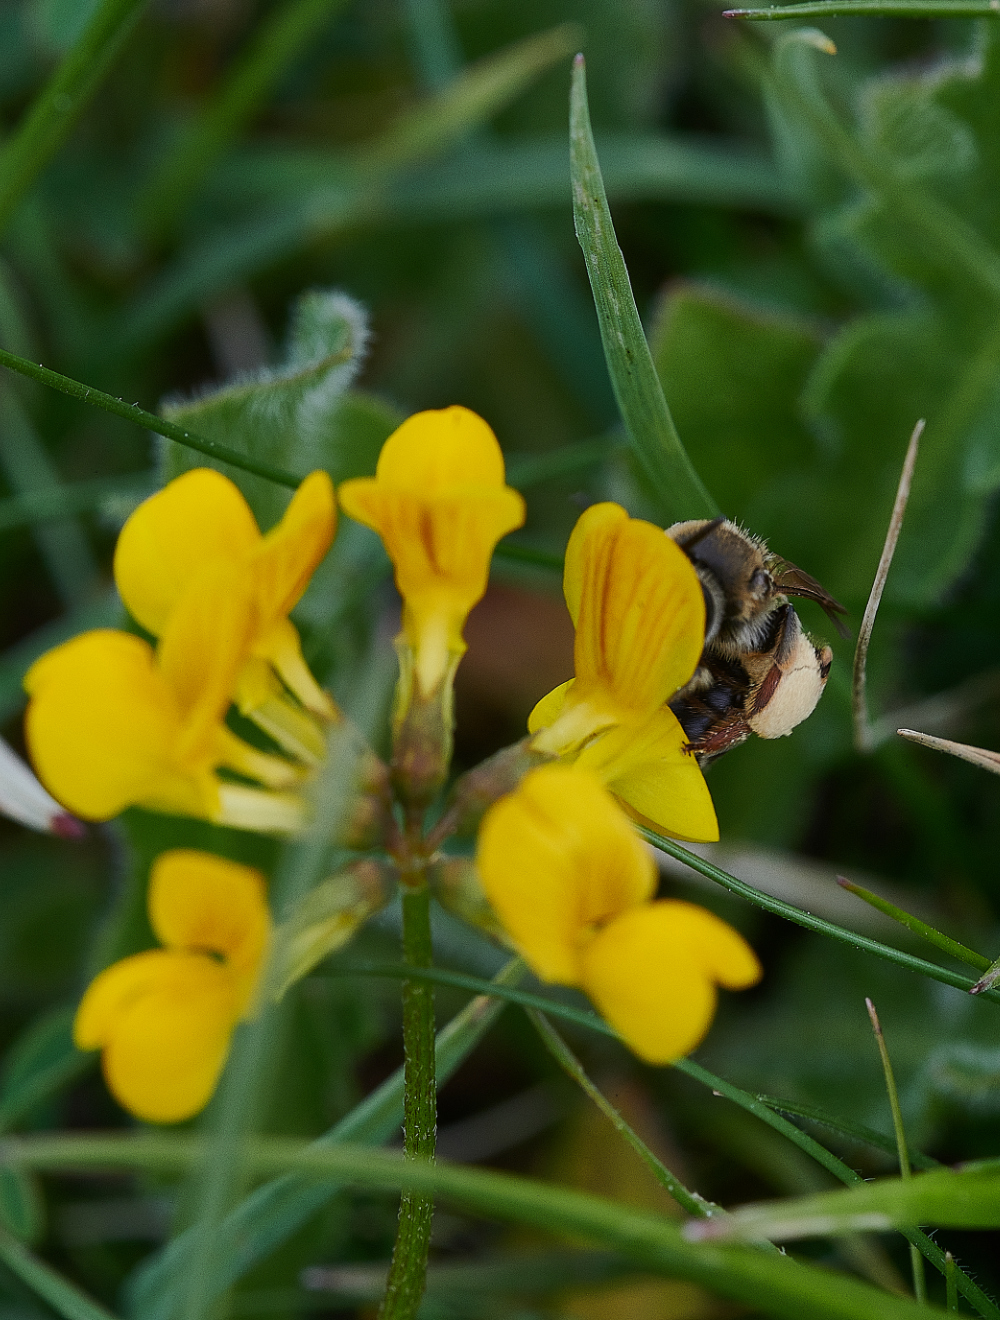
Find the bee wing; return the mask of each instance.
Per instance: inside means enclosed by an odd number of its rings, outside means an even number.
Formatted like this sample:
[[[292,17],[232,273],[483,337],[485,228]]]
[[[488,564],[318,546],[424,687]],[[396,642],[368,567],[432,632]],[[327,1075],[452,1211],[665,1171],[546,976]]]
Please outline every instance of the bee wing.
[[[782,560],[780,570],[775,575],[775,584],[783,594],[797,596],[813,600],[819,604],[836,628],[840,636],[846,639],[851,636],[851,632],[837,615],[845,615],[848,611],[813,577],[792,563]]]

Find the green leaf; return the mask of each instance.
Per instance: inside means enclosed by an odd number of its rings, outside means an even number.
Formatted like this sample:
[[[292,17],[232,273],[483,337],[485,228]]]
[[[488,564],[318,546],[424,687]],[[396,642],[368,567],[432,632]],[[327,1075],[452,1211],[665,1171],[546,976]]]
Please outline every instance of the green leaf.
[[[993,1228],[1000,1225],[1000,1162],[988,1161],[957,1168],[922,1172],[908,1179],[882,1179],[852,1188],[771,1203],[743,1207],[724,1219],[690,1226],[687,1234],[693,1239],[783,1240],[912,1226],[918,1224],[964,1228]]]
[[[355,474],[358,462],[368,465],[367,443],[378,426],[367,425],[363,410],[340,431],[334,426],[341,399],[360,367],[368,337],[367,319],[363,308],[340,291],[313,291],[303,295],[294,306],[283,363],[202,393],[188,401],[168,400],[163,407],[165,417],[265,464],[303,474],[320,466],[329,469],[336,478]],[[241,473],[235,477],[264,531],[280,519],[288,497],[269,482]],[[166,481],[205,461],[181,445],[167,443],[163,455],[163,474]],[[361,454],[354,453],[352,442],[360,439]]]
[[[703,476],[728,516],[764,535],[771,535],[767,494],[772,483],[788,471],[817,461],[816,446],[796,405],[823,343],[815,325],[799,316],[750,303],[714,289],[687,284],[671,292],[661,303],[650,338],[653,360],[672,413]]]
[[[0,1260],[59,1315],[65,1320],[116,1320],[113,1314],[46,1263],[33,1255],[17,1240],[0,1231]]]
[[[578,55],[574,66],[570,108],[570,155],[575,229],[584,255],[598,316],[604,350],[615,396],[637,458],[651,483],[659,511],[667,522],[718,515],[718,508],[696,472],[680,440],[659,381],[637,311],[625,263],[614,232],[590,124],[583,57]]]

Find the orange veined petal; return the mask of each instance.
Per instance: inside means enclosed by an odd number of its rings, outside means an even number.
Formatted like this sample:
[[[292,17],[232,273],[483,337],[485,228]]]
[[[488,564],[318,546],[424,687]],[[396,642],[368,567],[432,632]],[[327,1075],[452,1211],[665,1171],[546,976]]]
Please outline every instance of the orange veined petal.
[[[654,524],[629,518],[617,504],[592,505],[579,519],[567,548],[564,588],[568,606],[576,624],[575,667],[581,698],[592,689],[614,699],[626,718],[639,718],[651,714],[691,678],[704,645],[705,605],[701,586],[694,568],[682,550]]]
[[[655,865],[622,812],[593,775],[565,765],[549,765],[530,772],[515,791],[493,805],[482,820],[477,851],[477,867],[487,896],[521,954],[542,979],[571,985],[580,983],[580,951],[590,938],[593,926],[648,899],[656,889]]]
[[[140,505],[126,522],[117,542],[114,560],[114,573],[119,592],[130,613],[153,635],[160,637],[175,606],[196,574],[211,560],[243,561],[261,541],[260,532],[243,495],[232,481],[214,469],[200,468],[184,474]]]
[[[275,622],[287,615],[301,597],[311,576],[331,545],[336,531],[336,502],[332,483],[326,471],[315,470],[300,484],[280,521],[259,543],[253,553],[250,566],[255,588],[258,614],[257,634],[265,635]]]
[[[755,982],[761,972],[755,956],[743,939],[722,921],[694,905],[676,901],[659,901],[626,911],[602,929],[581,955],[582,985],[604,1017],[637,1055],[651,1063],[670,1063],[693,1050],[707,1032],[715,1010],[717,982],[739,989]]]
[[[376,470],[376,478],[380,485],[431,496],[461,485],[505,486],[505,472],[502,452],[493,431],[485,421],[469,409],[456,405],[440,410],[427,410],[411,416],[388,438],[382,448]]]
[[[684,750],[688,739],[670,708],[663,706],[650,718],[637,725],[617,725],[596,738],[581,751],[575,764],[593,771],[640,821],[674,838],[700,842],[714,841],[719,838],[718,822],[708,786],[694,756]]]
[[[223,956],[234,976],[238,1012],[242,1011],[253,989],[267,948],[271,925],[263,876],[255,869],[197,850],[177,849],[159,855],[150,873],[148,902],[151,925],[158,939],[168,948],[209,951]]]
[[[103,1069],[110,1090],[127,1110],[148,1122],[175,1123],[196,1114],[212,1096],[225,1062],[238,1009],[235,999],[233,977],[226,967],[204,954],[159,950],[126,959],[102,972],[85,995],[78,1014],[77,1043],[94,1043],[94,1033],[83,1030],[99,1018],[102,1027]]]
[[[31,697],[25,721],[26,739],[36,770],[53,795],[77,815],[94,820],[107,820],[131,805],[156,803],[186,814],[205,815],[213,803],[204,797],[204,785],[178,769],[174,753],[183,727],[176,697],[157,667],[151,646],[136,636],[111,630],[87,632],[45,654],[29,671],[24,682]]]

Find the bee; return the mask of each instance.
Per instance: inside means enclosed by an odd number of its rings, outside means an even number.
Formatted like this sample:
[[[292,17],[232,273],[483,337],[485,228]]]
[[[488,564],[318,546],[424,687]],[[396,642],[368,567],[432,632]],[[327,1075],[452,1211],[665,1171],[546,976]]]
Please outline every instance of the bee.
[[[696,673],[670,704],[688,739],[688,748],[703,766],[754,734],[764,738],[783,737],[813,711],[827,682],[833,655],[829,646],[817,646],[805,632],[787,596],[798,596],[818,602],[842,636],[850,636],[839,617],[847,611],[810,575],[770,551],[765,543],[723,518],[676,523],[666,532],[688,555],[701,581],[706,607],[705,645]]]

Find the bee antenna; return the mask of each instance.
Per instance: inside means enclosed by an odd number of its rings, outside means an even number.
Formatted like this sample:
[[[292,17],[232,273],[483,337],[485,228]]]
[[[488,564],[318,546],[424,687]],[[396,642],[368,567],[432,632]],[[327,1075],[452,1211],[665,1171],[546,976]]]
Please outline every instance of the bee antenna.
[[[726,521],[725,515],[721,515],[707,523],[703,527],[676,541],[680,548],[686,552]]]

